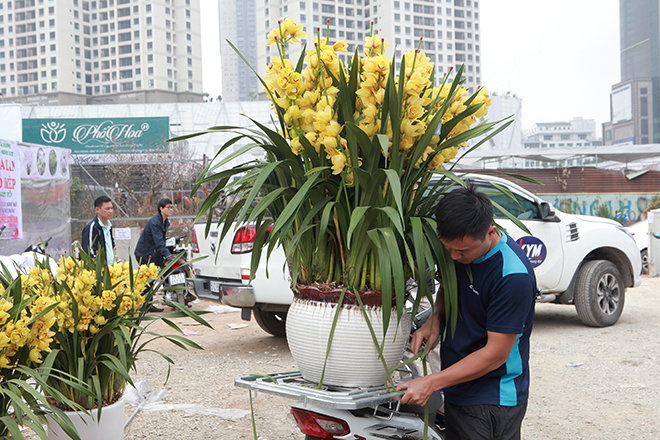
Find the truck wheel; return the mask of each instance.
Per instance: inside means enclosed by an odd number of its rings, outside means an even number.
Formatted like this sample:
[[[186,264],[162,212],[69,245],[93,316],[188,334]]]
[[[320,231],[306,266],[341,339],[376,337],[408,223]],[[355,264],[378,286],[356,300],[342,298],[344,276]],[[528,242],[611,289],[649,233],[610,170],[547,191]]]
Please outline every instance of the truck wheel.
[[[592,260],[583,264],[580,269],[576,280],[574,300],[579,319],[586,325],[597,327],[611,326],[617,322],[623,310],[625,298],[625,289],[620,272],[614,264],[605,260]]]
[[[648,249],[645,249],[641,251],[642,269],[641,274],[645,275],[648,274],[649,257],[648,256]]]
[[[286,325],[286,316],[287,312],[275,312],[265,311],[258,309],[253,309],[255,319],[260,327],[265,331],[270,334],[277,337],[285,337],[286,333],[285,329]]]

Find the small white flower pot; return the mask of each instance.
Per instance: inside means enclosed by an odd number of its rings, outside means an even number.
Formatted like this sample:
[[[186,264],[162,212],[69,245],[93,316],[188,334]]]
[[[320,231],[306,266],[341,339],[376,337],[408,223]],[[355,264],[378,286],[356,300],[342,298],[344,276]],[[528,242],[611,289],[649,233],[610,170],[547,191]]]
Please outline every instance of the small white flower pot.
[[[83,412],[68,412],[66,413],[76,428],[80,436],[81,440],[122,440],[124,435],[124,398],[122,397],[115,403],[102,409],[100,420],[97,421],[97,409],[91,410],[91,415]],[[51,440],[68,440],[72,439],[59,427],[56,422],[49,418],[48,437]]]

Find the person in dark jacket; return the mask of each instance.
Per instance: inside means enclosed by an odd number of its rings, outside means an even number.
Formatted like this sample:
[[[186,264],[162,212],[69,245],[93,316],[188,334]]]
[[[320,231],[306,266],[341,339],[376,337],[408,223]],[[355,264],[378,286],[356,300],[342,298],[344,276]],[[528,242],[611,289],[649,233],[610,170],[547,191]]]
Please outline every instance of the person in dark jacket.
[[[173,205],[171,200],[167,198],[163,198],[157,204],[158,213],[149,220],[145,226],[138,240],[134,254],[139,265],[143,264],[147,264],[152,262],[159,267],[164,267],[169,261],[173,257],[166,246],[166,234],[170,224],[168,218],[173,214]],[[152,304],[149,308],[149,312],[161,312],[164,310]]]
[[[96,216],[84,226],[82,233],[81,247],[83,251],[89,254],[94,258],[97,256],[99,249],[104,249],[108,266],[114,264],[114,256],[115,244],[110,219],[113,215],[114,209],[111,199],[107,196],[100,196],[95,200],[94,204]]]
[[[152,262],[158,266],[163,267],[167,264],[166,261],[172,258],[171,254],[165,244],[167,231],[170,225],[168,218],[173,214],[173,205],[171,200],[167,198],[163,198],[158,203],[158,213],[149,220],[145,226],[141,235],[138,240],[134,254],[139,264],[145,264]]]

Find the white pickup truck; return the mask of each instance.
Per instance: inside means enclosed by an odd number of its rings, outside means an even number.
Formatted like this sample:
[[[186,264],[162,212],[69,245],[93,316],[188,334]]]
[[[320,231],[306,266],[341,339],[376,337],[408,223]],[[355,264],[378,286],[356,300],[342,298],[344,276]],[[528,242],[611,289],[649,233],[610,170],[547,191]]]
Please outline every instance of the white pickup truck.
[[[568,214],[556,210],[548,203],[512,182],[491,176],[470,175],[463,178],[476,184],[494,200],[523,222],[532,235],[526,233],[495,209],[496,222],[512,236],[526,252],[535,270],[539,292],[538,301],[575,305],[579,318],[584,324],[597,327],[613,325],[618,321],[624,306],[626,288],[639,286],[641,282],[641,258],[633,237],[618,223],[603,218]],[[267,265],[264,251],[255,279],[248,285],[251,252],[255,230],[241,226],[235,233],[232,240],[228,238],[219,244],[217,224],[213,226],[205,239],[205,223],[195,224],[193,236],[193,252],[210,257],[194,265],[195,273],[194,283],[198,296],[217,299],[227,305],[243,308],[242,319],[249,320],[252,311],[257,322],[266,332],[276,336],[285,336],[285,322],[287,310],[293,298],[282,248],[275,248]],[[489,181],[508,188],[515,197],[516,202],[503,194],[494,194]]]

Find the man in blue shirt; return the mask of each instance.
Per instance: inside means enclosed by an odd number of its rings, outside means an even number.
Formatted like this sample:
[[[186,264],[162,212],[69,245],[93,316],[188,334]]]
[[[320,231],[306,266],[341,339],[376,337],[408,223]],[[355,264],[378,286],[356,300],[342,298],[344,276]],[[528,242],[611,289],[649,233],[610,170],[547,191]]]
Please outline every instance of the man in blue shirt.
[[[448,328],[441,346],[442,371],[400,384],[398,388],[406,391],[401,402],[424,405],[434,391],[444,390],[445,402],[446,440],[519,440],[522,421],[527,407],[529,383],[529,341],[533,323],[536,292],[536,282],[533,270],[527,258],[515,241],[493,226],[493,208],[489,198],[472,187],[455,189],[441,200],[436,210],[438,235],[455,262],[458,285],[458,322],[454,333]],[[413,335],[411,349],[416,353],[424,341],[433,345],[443,330],[445,311],[444,292],[441,287],[436,299],[435,316]]]

